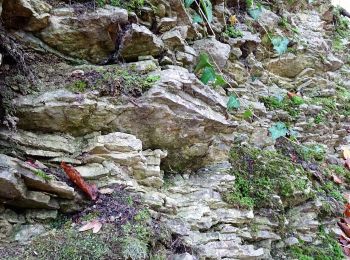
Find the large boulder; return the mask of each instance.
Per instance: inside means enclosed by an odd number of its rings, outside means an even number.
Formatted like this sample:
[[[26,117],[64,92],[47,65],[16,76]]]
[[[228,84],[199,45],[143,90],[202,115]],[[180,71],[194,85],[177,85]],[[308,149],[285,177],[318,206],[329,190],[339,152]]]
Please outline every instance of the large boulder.
[[[49,21],[51,6],[44,1],[38,0],[3,0],[2,7],[1,18],[6,26],[10,28],[17,29],[23,29],[27,31],[33,31],[31,32],[39,31],[47,27],[49,23]]]
[[[67,55],[77,58],[86,60],[95,63],[100,63],[108,59],[111,54],[115,51],[115,45],[118,34],[120,33],[119,28],[119,24],[126,24],[128,21],[128,14],[126,10],[111,6],[107,6],[104,8],[99,8],[93,12],[87,12],[76,16],[74,9],[66,8],[55,9],[50,18],[50,25],[38,34],[38,37],[48,45]]]
[[[96,131],[131,133],[141,139],[145,148],[157,148],[168,150],[168,162],[177,167],[188,165],[199,165],[205,162],[209,163],[207,156],[213,144],[221,144],[219,140],[225,137],[225,134],[232,134],[237,124],[226,118],[226,106],[228,98],[219,94],[209,87],[202,84],[195,75],[180,67],[172,67],[159,73],[160,79],[155,86],[134,102],[116,102],[114,97],[98,97],[88,93],[84,94],[74,94],[66,90],[58,90],[38,95],[30,95],[14,100],[13,104],[16,108],[19,128],[37,131],[70,133],[76,136],[80,136]],[[230,148],[220,146],[223,153]]]
[[[119,53],[123,59],[129,61],[133,61],[137,60],[139,56],[144,56],[151,55],[157,57],[162,53],[164,45],[161,39],[160,39],[150,31],[147,27],[140,25],[136,24],[132,24],[128,31],[125,34],[121,42],[120,46]]]

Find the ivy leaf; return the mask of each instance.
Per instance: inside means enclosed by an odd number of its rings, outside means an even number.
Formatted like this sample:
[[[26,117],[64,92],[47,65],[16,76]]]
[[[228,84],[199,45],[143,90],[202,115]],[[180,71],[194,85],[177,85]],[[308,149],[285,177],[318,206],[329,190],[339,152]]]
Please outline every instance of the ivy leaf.
[[[274,50],[280,55],[286,52],[288,48],[289,40],[288,38],[284,37],[273,37],[271,40],[271,41],[273,45]]]
[[[252,117],[253,115],[253,111],[250,109],[248,109],[244,111],[243,116],[244,119],[248,119]]]
[[[190,7],[190,5],[195,1],[193,0],[186,0],[184,1],[185,5],[186,8]]]
[[[216,74],[214,70],[211,66],[208,66],[204,68],[201,78],[200,77],[201,82],[207,85],[210,81],[212,81],[216,80],[217,75]]]
[[[210,1],[211,0],[200,0],[200,2],[209,23],[211,23],[213,19],[213,10],[212,5]]]
[[[197,13],[196,12],[192,18],[193,23],[203,23],[203,20],[201,16]]]
[[[227,84],[226,80],[224,79],[222,75],[218,74],[220,75],[216,75],[215,82],[214,81],[214,86],[222,86]]]
[[[212,66],[209,60],[209,56],[207,54],[203,53],[201,53],[199,59],[199,61],[194,71],[196,73],[203,69],[203,68],[208,67],[212,67]]]
[[[240,106],[240,102],[236,96],[232,95],[229,98],[227,105],[227,110],[229,110],[229,111],[234,109],[238,109]]]
[[[273,125],[273,126],[269,128],[269,133],[270,131],[271,137],[275,140],[279,138],[279,137],[283,137],[287,135],[289,131],[284,122],[279,122]]]
[[[255,7],[257,8],[252,8],[248,9],[248,13],[254,20],[258,20],[262,14],[262,7]]]

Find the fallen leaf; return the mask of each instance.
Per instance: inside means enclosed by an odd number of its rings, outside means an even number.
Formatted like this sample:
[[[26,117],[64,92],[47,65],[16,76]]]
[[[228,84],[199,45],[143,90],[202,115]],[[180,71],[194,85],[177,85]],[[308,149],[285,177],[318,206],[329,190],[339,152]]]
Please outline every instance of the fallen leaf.
[[[237,17],[235,16],[237,15],[232,15],[231,17],[230,15],[229,21],[232,26],[234,26],[238,21]]]
[[[103,188],[99,190],[99,193],[104,194],[112,194],[114,191],[114,189],[110,188]]]
[[[334,182],[338,184],[342,184],[343,182],[343,180],[339,178],[339,177],[334,174],[332,176]]]
[[[350,159],[350,149],[348,147],[344,147],[346,148],[343,148],[343,158],[346,160]]]
[[[291,98],[297,96],[297,94],[290,92],[287,93],[287,94],[289,98]]]
[[[350,228],[346,223],[338,222],[337,223],[338,225],[344,234],[348,237],[350,237]]]
[[[348,203],[346,203],[345,206],[344,214],[346,217],[350,217],[350,204]]]
[[[348,159],[346,159],[345,162],[345,167],[347,167],[350,171],[350,158]]]
[[[100,221],[96,220],[93,220],[89,222],[80,228],[79,227],[79,232],[83,232],[89,230],[91,230],[92,228],[93,233],[97,233],[101,230],[102,226],[102,223]]]
[[[346,193],[343,195],[347,202],[350,203],[350,193]]]
[[[73,166],[69,165],[64,162],[61,162],[61,166],[65,172],[68,176],[70,180],[74,183],[83,191],[89,196],[91,200],[96,200],[98,191],[96,186],[94,185],[90,185],[86,183],[80,174]]]

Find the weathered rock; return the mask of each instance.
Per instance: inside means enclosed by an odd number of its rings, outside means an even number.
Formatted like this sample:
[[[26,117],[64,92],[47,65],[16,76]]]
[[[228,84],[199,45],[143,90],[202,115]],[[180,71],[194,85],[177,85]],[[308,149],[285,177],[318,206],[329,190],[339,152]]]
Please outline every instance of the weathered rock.
[[[121,42],[119,49],[119,55],[124,59],[128,61],[136,61],[139,56],[151,55],[155,57],[159,56],[163,50],[164,46],[163,42],[147,28],[141,25],[132,24],[130,28],[126,31]]]
[[[38,0],[4,0],[2,4],[2,8],[1,17],[5,25],[10,28],[19,29],[23,29],[27,31],[33,31],[31,32],[39,31],[45,28],[49,25],[49,21],[51,6],[44,1]]]
[[[213,38],[208,38],[206,39],[198,40],[194,42],[193,47],[198,53],[208,53],[215,62],[219,67],[220,68],[224,68],[228,59],[229,59],[231,49],[230,45],[222,43]]]
[[[5,129],[1,129],[0,134],[0,143],[2,147],[6,147],[11,149],[15,149],[22,153],[29,156],[33,156],[44,157],[49,158],[62,156],[66,154],[73,154],[78,151],[79,147],[79,142],[72,137],[68,135],[60,134],[62,135],[53,135],[37,134],[30,132],[24,131],[20,131],[15,132]]]
[[[116,39],[119,33],[118,29],[118,25],[127,23],[128,19],[128,14],[126,10],[111,6],[107,6],[104,8],[99,8],[92,12],[87,12],[78,16],[74,13],[74,9],[62,8],[54,10],[50,18],[50,25],[38,34],[38,37],[48,45],[69,56],[90,61],[94,63],[100,63],[108,59],[115,49],[115,45]]]
[[[12,232],[13,228],[13,227],[8,221],[4,219],[0,219],[0,238],[3,239],[9,237]]]
[[[98,98],[85,94],[79,94],[80,100],[77,99],[77,95],[65,90],[59,90],[46,93],[40,96],[27,96],[13,101],[18,113],[20,128],[48,132],[62,132],[80,135],[96,131],[106,131],[113,132],[118,131],[132,133],[142,140],[145,148],[153,147],[168,150],[168,165],[171,161],[179,166],[204,161],[207,152],[209,140],[220,133],[232,133],[236,123],[226,119],[226,111],[227,97],[222,96],[215,91],[200,83],[196,77],[185,69],[177,67],[173,67],[159,72],[161,78],[154,87],[138,100],[136,105],[132,103],[115,105],[107,98]],[[52,115],[56,117],[52,122]],[[198,161],[192,159],[197,157]]]
[[[74,193],[73,189],[69,187],[64,183],[53,181],[51,183],[47,183],[36,176],[29,170],[21,166],[22,163],[17,159],[4,155],[0,155],[0,201],[5,204],[12,205],[16,207],[27,208],[41,208],[56,209],[59,207],[56,201],[48,195],[41,192],[29,190],[26,184],[31,187],[39,190],[52,192],[60,195],[65,198],[71,198]]]
[[[25,225],[21,226],[19,230],[15,235],[14,240],[21,242],[25,242],[29,241],[35,237],[40,235],[44,233],[46,231],[44,226],[39,224],[34,224],[36,225]]]
[[[289,53],[287,55],[274,59],[270,60],[266,65],[266,68],[271,72],[277,75],[282,77],[293,78],[297,76],[300,73],[307,68],[315,68],[321,65],[317,64],[317,60],[313,56],[301,55],[296,55]]]
[[[164,33],[161,37],[162,40],[167,48],[171,50],[183,50],[185,45],[185,42],[179,30],[172,30]]]

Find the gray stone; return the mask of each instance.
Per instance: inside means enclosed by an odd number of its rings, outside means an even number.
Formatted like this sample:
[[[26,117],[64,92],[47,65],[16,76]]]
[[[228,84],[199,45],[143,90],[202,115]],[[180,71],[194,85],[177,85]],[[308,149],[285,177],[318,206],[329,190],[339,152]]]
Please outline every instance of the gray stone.
[[[128,61],[135,61],[139,56],[150,55],[156,57],[160,55],[163,50],[164,46],[163,42],[147,28],[141,25],[132,24],[130,29],[126,32],[121,42],[119,52],[122,58]]]
[[[27,31],[39,31],[45,28],[49,25],[49,21],[51,6],[44,1],[38,0],[3,0],[2,4],[2,8],[1,17],[5,25],[8,27],[16,29],[23,29]]]
[[[65,54],[75,58],[84,59],[94,63],[100,63],[108,59],[115,49],[115,43],[119,33],[118,29],[120,24],[126,24],[128,20],[128,15],[127,10],[107,5],[105,8],[98,8],[93,12],[84,12],[78,16],[74,13],[74,9],[64,8],[56,9],[49,21],[49,26],[47,27],[38,34],[38,37],[48,45],[53,48]]]
[[[36,237],[42,234],[46,231],[43,225],[37,224],[33,225],[22,225],[16,233],[14,239],[15,241],[22,242],[27,242]]]
[[[208,53],[209,55],[214,61],[221,69],[225,67],[226,63],[229,58],[231,49],[230,45],[222,43],[213,38],[209,38],[205,39],[194,41],[193,48],[197,51],[198,55],[200,53]]]

